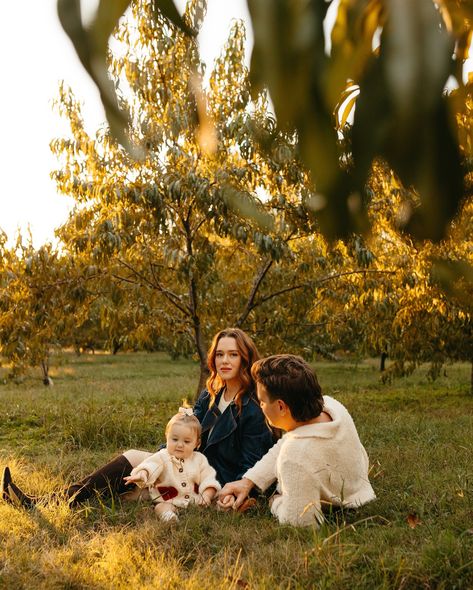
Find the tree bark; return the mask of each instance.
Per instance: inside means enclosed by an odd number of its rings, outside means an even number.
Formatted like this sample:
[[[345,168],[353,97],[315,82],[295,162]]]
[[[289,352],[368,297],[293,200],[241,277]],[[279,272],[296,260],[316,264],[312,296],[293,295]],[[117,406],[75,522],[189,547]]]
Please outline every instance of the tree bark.
[[[199,381],[195,395],[196,400],[204,387],[208,375],[207,362],[207,351],[202,333],[199,314],[198,313],[198,302],[197,285],[193,275],[189,279],[189,306],[195,345],[199,359],[200,371]],[[193,255],[192,234],[188,221],[186,219],[183,223],[185,229],[187,253],[189,257]]]
[[[387,352],[383,351],[381,354],[380,361],[380,372],[384,372],[386,367],[385,368],[387,358],[388,356]]]
[[[45,386],[49,386],[52,385],[52,381],[50,377],[49,376],[49,363],[48,359],[45,359],[41,361],[41,368],[43,377],[42,381]]]

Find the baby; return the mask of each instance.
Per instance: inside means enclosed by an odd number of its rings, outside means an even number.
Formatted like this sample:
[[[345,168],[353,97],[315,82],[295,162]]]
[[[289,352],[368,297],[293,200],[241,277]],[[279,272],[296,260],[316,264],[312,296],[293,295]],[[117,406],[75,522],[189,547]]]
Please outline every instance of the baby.
[[[206,457],[201,453],[194,450],[200,445],[201,429],[200,421],[193,415],[192,408],[179,408],[179,412],[169,420],[165,432],[167,446],[148,458],[132,470],[130,476],[124,478],[127,485],[133,483],[142,488],[147,488],[150,496],[155,506],[155,511],[162,521],[167,522],[179,520],[175,509],[187,507],[191,503],[206,506],[210,505],[215,495],[222,488],[216,479],[216,472],[209,464]]]

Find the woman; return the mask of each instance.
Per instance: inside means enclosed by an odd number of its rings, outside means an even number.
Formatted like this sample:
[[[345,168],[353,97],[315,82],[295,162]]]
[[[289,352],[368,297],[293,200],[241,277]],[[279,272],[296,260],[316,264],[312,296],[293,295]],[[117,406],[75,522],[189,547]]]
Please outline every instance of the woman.
[[[193,410],[202,425],[202,440],[199,449],[207,458],[210,464],[216,470],[218,482],[224,486],[227,482],[237,480],[262,457],[273,444],[273,435],[266,422],[255,395],[255,389],[250,367],[259,357],[255,344],[245,332],[237,328],[229,328],[216,333],[209,350],[207,359],[210,375],[206,383],[207,387],[200,395]],[[99,493],[119,493],[130,492],[123,478],[129,476],[133,469],[153,453],[136,450],[128,450],[80,481],[69,486],[63,493],[71,505],[78,504]],[[5,501],[18,504],[26,508],[34,506],[40,499],[26,494],[12,481],[10,470],[5,467],[1,483],[2,497]]]

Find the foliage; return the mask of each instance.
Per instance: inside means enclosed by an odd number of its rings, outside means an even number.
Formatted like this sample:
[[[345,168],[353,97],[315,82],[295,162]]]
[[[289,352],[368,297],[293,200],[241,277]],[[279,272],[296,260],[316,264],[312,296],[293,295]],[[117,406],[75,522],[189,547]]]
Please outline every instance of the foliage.
[[[473,236],[471,223],[473,208],[472,199],[466,199],[461,212],[451,227],[448,238],[437,244],[426,241],[415,245],[407,236],[396,229],[396,219],[402,212],[402,204],[410,201],[415,207],[416,195],[406,190],[386,165],[380,161],[375,166],[369,185],[372,196],[371,214],[373,231],[367,243],[370,255],[369,268],[389,271],[373,275],[351,275],[342,291],[334,291],[330,285],[325,292],[327,308],[318,310],[316,321],[327,320],[327,329],[335,341],[358,344],[358,349],[362,355],[379,355],[386,352],[394,362],[383,378],[409,373],[422,363],[430,362],[430,377],[435,378],[444,364],[456,360],[473,361],[472,302],[472,282],[467,276],[473,262]],[[460,272],[463,268],[466,273],[464,277]]]
[[[11,376],[19,378],[28,366],[41,366],[44,385],[51,383],[48,373],[50,351],[60,347],[59,334],[65,332],[71,306],[67,296],[68,290],[64,288],[69,279],[70,267],[68,261],[60,257],[49,243],[37,250],[33,248],[31,241],[24,243],[20,235],[15,246],[8,249],[5,235],[0,246],[1,265],[0,270],[0,350],[2,355],[11,365]]]
[[[61,192],[73,196],[77,204],[69,220],[58,232],[63,248],[60,255],[48,245],[38,251],[19,244],[16,250],[4,250],[2,343],[17,376],[29,364],[43,364],[46,381],[48,352],[60,346],[117,350],[167,350],[175,357],[196,354],[201,368],[200,387],[206,375],[206,350],[210,336],[224,325],[240,325],[257,338],[263,353],[290,350],[312,357],[319,355],[331,358],[341,350],[363,355],[387,353],[394,361],[386,377],[411,371],[421,362],[430,362],[433,377],[448,360],[471,360],[471,147],[471,85],[462,86],[444,101],[457,116],[461,154],[466,172],[460,213],[449,226],[447,235],[441,242],[413,242],[402,228],[422,213],[424,197],[392,170],[393,159],[375,161],[365,190],[366,203],[363,215],[356,198],[350,199],[358,219],[367,213],[372,233],[329,243],[319,232],[320,184],[317,178],[317,191],[302,163],[307,160],[307,138],[298,123],[281,132],[283,122],[294,117],[292,102],[278,112],[278,129],[264,93],[251,100],[248,73],[243,64],[245,32],[240,22],[236,24],[210,75],[207,89],[199,86],[203,69],[193,35],[184,35],[156,8],[157,3],[144,0],[134,3],[114,33],[113,49],[106,67],[122,112],[126,112],[129,123],[124,133],[129,144],[143,148],[139,154],[126,151],[107,128],[99,130],[94,138],[86,133],[79,104],[70,90],[62,86],[57,106],[70,123],[71,137],[52,141],[52,148],[59,160],[59,168],[53,175]],[[372,54],[359,38],[342,51],[342,39],[351,32],[354,6],[341,1],[332,36],[335,41],[322,69],[331,74],[317,92],[329,92],[341,51],[351,68],[350,51],[358,52],[360,73]],[[337,162],[346,178],[360,176],[357,119],[337,145]],[[299,76],[308,63],[302,59],[301,70],[285,71],[282,60],[274,71],[273,90],[289,75],[302,114],[312,125],[316,125],[304,98],[305,82]],[[182,20],[171,15],[188,32],[198,30],[203,14],[203,4],[191,1]],[[356,16],[367,25],[366,32],[386,16],[373,1]],[[339,119],[342,127],[352,106],[356,85],[349,83]],[[285,8],[288,20],[281,31],[289,41],[292,33],[284,28],[290,21],[297,30],[300,14],[292,13],[297,3]],[[330,146],[323,153],[312,143],[324,170],[330,171]],[[105,4],[101,4],[91,31],[102,32]],[[109,33],[115,17],[126,3],[117,3],[109,15]],[[344,202],[337,202],[339,221],[347,220]],[[274,50],[274,60],[283,59],[285,47]],[[340,70],[337,85],[348,72],[346,63]],[[387,67],[391,58],[380,56],[377,63]],[[267,50],[256,40],[255,55]],[[455,35],[462,30],[461,20],[454,21]],[[270,29],[280,26],[276,10]],[[109,34],[97,41],[103,51]],[[386,23],[386,36],[394,34]],[[427,122],[419,113],[420,127]],[[345,199],[340,183],[338,197]]]
[[[304,588],[313,587],[345,589],[454,588],[466,590],[473,585],[471,514],[472,505],[471,456],[473,425],[472,399],[464,390],[470,367],[455,364],[433,384],[427,380],[425,370],[386,386],[380,384],[374,362],[358,363],[317,363],[316,368],[324,392],[342,401],[351,412],[371,461],[371,478],[379,500],[354,513],[330,519],[321,530],[301,530],[278,525],[262,499],[256,511],[242,515],[188,509],[180,515],[180,522],[171,531],[156,519],[147,503],[130,505],[96,499],[80,509],[70,511],[63,503],[41,506],[34,512],[23,512],[0,502],[0,586],[11,588],[164,588]],[[8,384],[0,386],[1,465],[10,464],[14,478],[29,491],[49,494],[88,472],[129,446],[153,450],[161,440],[165,423],[186,394],[191,393],[200,368],[191,361],[174,361],[162,354],[66,355],[62,364],[50,368],[56,386],[49,392],[28,378],[21,388]],[[104,437],[100,437],[96,416],[102,417]]]
[[[267,348],[278,338],[279,347],[289,332],[280,326],[295,314],[303,318],[312,304],[314,285],[330,280],[333,273],[328,246],[316,230],[315,222],[303,203],[312,196],[309,178],[297,158],[295,138],[292,134],[277,132],[263,95],[251,103],[243,57],[244,29],[236,23],[227,43],[210,76],[209,88],[194,96],[195,72],[200,69],[195,42],[177,31],[162,17],[154,15],[152,2],[134,3],[129,18],[116,30],[116,47],[109,66],[119,93],[121,107],[131,115],[128,136],[147,145],[146,157],[135,161],[106,130],[100,130],[94,139],[85,132],[79,105],[70,92],[62,86],[58,106],[70,123],[72,139],[57,139],[51,144],[61,163],[61,169],[54,174],[59,190],[73,197],[78,205],[58,234],[75,263],[95,274],[94,292],[109,295],[101,301],[101,314],[114,337],[127,346],[155,348],[159,346],[177,354],[195,352],[201,365],[201,385],[206,372],[206,349],[210,336],[226,323],[241,326],[257,334],[275,335],[266,339]],[[196,115],[213,122],[204,138]],[[291,342],[297,342],[301,329],[293,326]],[[192,20],[192,4],[185,18]]]
[[[453,130],[453,116],[449,113],[443,91],[448,78],[453,75],[462,87],[462,67],[470,46],[472,10],[468,2],[421,0],[414,2],[403,0],[342,0],[337,3],[320,0],[305,2],[248,0],[255,40],[251,68],[253,90],[268,87],[280,127],[297,131],[302,159],[310,170],[319,194],[312,203],[325,236],[349,236],[353,231],[364,232],[369,224],[365,199],[360,198],[374,158],[383,156],[405,185],[414,185],[420,195],[420,206],[404,218],[403,225],[417,237],[438,240],[444,237],[447,225],[456,213],[462,196],[462,176],[458,143]],[[90,28],[86,30],[80,21],[80,0],[58,0],[59,16],[85,67],[99,86],[113,132],[124,144],[129,145],[125,130],[130,120],[127,109],[118,110],[106,69],[107,39],[130,1],[112,3],[102,0]],[[195,36],[206,8],[203,0],[192,2],[192,19],[181,18],[171,0],[155,0],[152,15],[158,23],[164,14],[183,34]],[[353,106],[358,92],[353,128],[354,167],[349,171],[340,163],[334,113],[339,112],[342,122],[346,119],[346,110]],[[326,51],[324,23],[330,10],[334,17],[330,53]],[[131,143],[137,149],[147,149],[145,138],[134,137]],[[205,116],[196,128],[198,133],[209,127]],[[164,78],[157,82],[161,93],[169,91]]]

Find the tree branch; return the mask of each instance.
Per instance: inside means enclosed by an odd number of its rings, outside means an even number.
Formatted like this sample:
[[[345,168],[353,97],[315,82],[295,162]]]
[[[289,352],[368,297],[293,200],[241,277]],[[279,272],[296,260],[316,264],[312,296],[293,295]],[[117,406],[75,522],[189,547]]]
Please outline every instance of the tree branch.
[[[255,298],[258,290],[267,273],[271,267],[274,261],[272,258],[268,258],[254,279],[252,289],[248,298],[247,303],[244,310],[240,316],[237,320],[235,324],[236,327],[240,327],[244,322],[247,318],[249,314],[255,306]]]
[[[317,280],[290,286],[279,290],[262,297],[258,301],[254,301],[251,308],[245,316],[245,320],[250,311],[262,304],[273,298],[283,294],[289,292],[303,288],[308,287],[312,288],[330,281],[336,279],[346,276],[356,274],[374,273],[387,274],[394,274],[398,271],[367,269],[359,270],[347,271],[327,276]]]
[[[127,268],[131,272],[136,276],[140,278],[143,283],[156,290],[163,294],[166,299],[180,311],[186,316],[191,315],[191,310],[187,306],[183,306],[178,295],[167,289],[158,281],[154,283],[145,276],[123,260],[122,259],[118,259],[119,264],[121,264]]]

